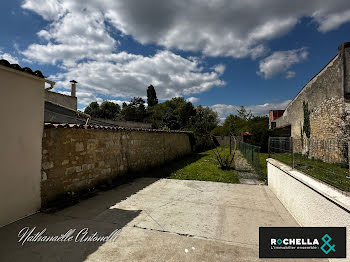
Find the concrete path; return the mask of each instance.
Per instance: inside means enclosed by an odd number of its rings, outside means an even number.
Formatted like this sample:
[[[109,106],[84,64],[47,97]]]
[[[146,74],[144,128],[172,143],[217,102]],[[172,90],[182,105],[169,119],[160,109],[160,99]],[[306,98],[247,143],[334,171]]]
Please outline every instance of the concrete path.
[[[79,204],[52,214],[37,214],[0,229],[0,261],[231,261],[271,261],[258,258],[258,226],[297,226],[296,222],[267,187],[260,185],[248,185],[178,180],[142,178],[100,194]],[[96,232],[100,235],[108,235],[116,229],[123,229],[115,242],[61,242],[57,243],[35,242],[18,243],[18,233],[23,227],[36,228],[34,232],[39,232],[46,228],[45,235],[59,235],[64,234],[71,229],[75,229],[74,238],[82,228],[89,228],[89,234]],[[288,262],[304,260],[287,259]]]
[[[239,150],[236,151],[235,162],[235,168],[237,172],[237,175],[241,184],[258,185],[264,184],[265,183],[259,180],[259,175],[256,174],[252,167],[247,161]]]

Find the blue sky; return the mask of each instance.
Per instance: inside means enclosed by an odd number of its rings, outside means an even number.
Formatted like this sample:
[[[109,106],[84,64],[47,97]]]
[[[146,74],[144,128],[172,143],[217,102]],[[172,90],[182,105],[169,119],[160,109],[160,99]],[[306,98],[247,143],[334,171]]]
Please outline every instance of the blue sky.
[[[111,100],[120,103],[134,96],[146,96],[146,86],[153,84],[161,101],[177,96],[183,96],[194,103],[212,107],[222,118],[231,113],[235,113],[238,106],[243,105],[257,115],[266,114],[269,109],[283,109],[299,90],[337,54],[337,48],[342,42],[349,41],[350,25],[350,2],[346,0],[284,1],[276,0],[254,1],[222,0],[167,0],[130,1],[114,0],[92,0],[84,1],[62,0],[16,0],[0,2],[0,57],[21,65],[41,70],[48,79],[56,81],[55,92],[69,93],[69,80],[74,79],[78,81],[78,100],[80,110],[93,101]]]

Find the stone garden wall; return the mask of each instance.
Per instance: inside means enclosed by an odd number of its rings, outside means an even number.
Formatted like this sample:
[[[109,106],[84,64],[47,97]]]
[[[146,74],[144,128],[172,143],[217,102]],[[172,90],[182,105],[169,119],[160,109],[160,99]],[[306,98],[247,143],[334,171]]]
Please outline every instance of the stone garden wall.
[[[215,136],[216,139],[220,146],[229,146],[230,144],[230,137],[228,136]],[[239,143],[240,142],[242,141],[242,136],[235,136],[236,142],[237,144],[237,148]],[[232,137],[231,140],[231,144],[234,145],[234,141]]]
[[[110,179],[114,179],[130,171],[144,170],[151,167],[160,165],[168,161],[184,155],[191,152],[190,135],[184,132],[172,132],[153,130],[110,128],[106,130],[101,128],[95,129],[77,128],[60,125],[45,125],[43,136],[42,157],[42,172],[41,193],[43,205],[68,191],[74,192],[83,189],[90,188],[102,181]]]

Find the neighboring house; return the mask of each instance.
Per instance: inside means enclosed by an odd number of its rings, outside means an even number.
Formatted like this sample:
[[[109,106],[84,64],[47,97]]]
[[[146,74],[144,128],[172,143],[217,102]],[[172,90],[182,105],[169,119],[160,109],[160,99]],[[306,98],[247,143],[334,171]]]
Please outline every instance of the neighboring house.
[[[51,102],[51,103],[60,105],[65,107],[76,111],[77,109],[77,97],[73,96],[66,95],[59,93],[53,92],[46,89],[45,92],[45,101]]]
[[[1,95],[0,112],[1,118],[0,141],[1,146],[0,159],[0,227],[26,216],[35,213],[41,206],[40,186],[41,180],[42,139],[43,129],[43,125],[45,82],[51,82],[44,78],[43,74],[39,71],[34,71],[28,67],[22,68],[17,64],[11,64],[5,60],[0,60],[0,77]]]
[[[293,100],[289,104],[284,112],[280,111],[270,111],[270,128],[274,130],[275,136],[290,136],[296,138],[305,137],[307,127],[304,126],[305,121],[310,123],[310,137],[319,139],[330,138],[348,138],[349,134],[350,96],[350,42],[345,42],[338,47],[338,54],[316,75],[310,80]]]
[[[53,86],[45,90],[45,107],[44,122],[47,123],[72,124],[87,124],[91,125],[114,126],[118,126],[132,128],[141,128],[152,129],[152,123],[145,123],[129,121],[114,121],[106,119],[94,118],[77,110],[77,106],[76,87],[77,82],[75,80],[71,80],[71,95],[67,95],[54,92],[50,91]]]
[[[247,142],[249,138],[254,134],[249,132],[245,131],[247,132],[242,132],[241,134],[242,140],[243,142]]]
[[[285,110],[269,110],[269,127],[270,129],[275,128],[276,128],[276,124],[275,120],[283,115],[283,114]]]
[[[86,124],[88,119],[91,117],[77,110],[76,84],[77,83],[75,80],[71,80],[71,95],[67,95],[50,91],[53,87],[53,85],[45,90],[45,106],[44,123],[57,123],[82,124]]]

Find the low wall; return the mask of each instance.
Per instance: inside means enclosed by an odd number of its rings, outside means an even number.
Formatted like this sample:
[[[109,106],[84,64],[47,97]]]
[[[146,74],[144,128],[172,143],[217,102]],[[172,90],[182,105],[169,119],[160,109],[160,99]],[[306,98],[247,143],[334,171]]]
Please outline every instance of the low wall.
[[[268,182],[269,187],[287,209],[301,226],[316,227],[347,227],[347,256],[350,257],[350,196],[344,194],[340,191],[330,186],[300,172],[292,169],[292,168],[271,158],[267,160]],[[349,261],[345,259],[336,259],[333,261]]]
[[[160,165],[168,161],[184,155],[191,152],[191,148],[189,134],[182,132],[174,132],[146,130],[127,130],[118,128],[96,129],[74,128],[63,128],[62,125],[46,125],[43,135],[42,160],[42,172],[41,193],[43,205],[67,191],[78,191],[85,188],[89,188],[104,180],[113,179],[129,171],[143,170],[150,167]]]
[[[136,128],[152,129],[152,123],[147,123],[131,121],[112,120],[105,119],[99,118],[92,118],[91,121],[92,125],[94,121],[95,122],[102,122],[99,124],[104,125],[103,123],[111,124],[111,125],[123,127]]]
[[[222,146],[229,146],[230,144],[230,136],[214,136],[217,140],[221,147]],[[236,139],[237,147],[238,147],[239,142],[243,141],[242,140],[242,136],[236,136],[235,139]],[[234,141],[232,137],[231,140],[232,145],[234,145]]]

